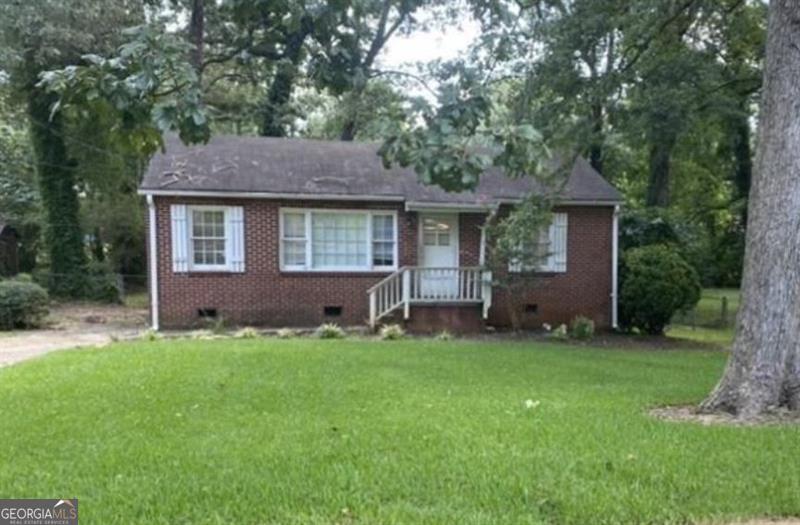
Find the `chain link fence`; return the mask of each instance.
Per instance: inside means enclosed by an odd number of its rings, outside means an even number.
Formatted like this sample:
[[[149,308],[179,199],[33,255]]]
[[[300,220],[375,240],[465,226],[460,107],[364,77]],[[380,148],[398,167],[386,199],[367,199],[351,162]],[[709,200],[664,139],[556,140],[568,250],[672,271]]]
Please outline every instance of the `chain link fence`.
[[[702,293],[700,300],[695,308],[686,312],[680,312],[673,317],[672,324],[684,325],[694,328],[730,328],[734,326],[739,304],[738,290],[718,290],[720,291]]]
[[[87,273],[80,276],[80,282],[85,288],[85,299],[92,301],[129,304],[138,307],[147,307],[147,275],[138,274],[103,273],[97,274]],[[31,274],[19,274],[14,278],[21,279],[29,279],[46,288],[51,284],[61,279],[67,279],[74,278],[74,275],[66,274],[44,270],[36,270]]]

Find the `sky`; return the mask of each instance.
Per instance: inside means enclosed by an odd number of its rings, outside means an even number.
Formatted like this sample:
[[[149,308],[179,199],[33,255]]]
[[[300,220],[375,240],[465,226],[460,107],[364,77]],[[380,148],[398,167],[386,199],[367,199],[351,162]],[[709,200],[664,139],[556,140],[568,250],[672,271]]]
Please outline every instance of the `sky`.
[[[443,30],[437,30],[425,32],[415,32],[410,36],[396,35],[389,41],[380,58],[381,65],[390,68],[401,68],[406,64],[417,62],[426,62],[438,59],[451,59],[466,51],[469,45],[479,35],[479,27],[476,21],[466,19],[457,25]]]

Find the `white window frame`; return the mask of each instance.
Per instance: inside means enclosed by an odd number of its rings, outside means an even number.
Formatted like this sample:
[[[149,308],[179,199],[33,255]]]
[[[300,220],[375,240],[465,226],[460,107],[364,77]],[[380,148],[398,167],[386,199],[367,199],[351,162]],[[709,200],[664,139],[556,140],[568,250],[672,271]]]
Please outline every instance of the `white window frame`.
[[[188,270],[191,272],[233,272],[231,247],[232,239],[232,234],[230,226],[230,207],[226,206],[206,205],[186,205],[186,210]],[[195,263],[194,256],[193,215],[193,211],[219,211],[223,212],[225,251],[225,265],[209,264],[199,264]]]
[[[547,226],[543,227],[537,235],[544,236],[545,232],[548,239],[548,251],[542,262],[535,266],[527,265],[523,265],[518,262],[509,262],[509,272],[514,273],[566,273],[568,268],[559,269],[555,260],[555,253],[552,249],[555,243],[556,225],[556,214],[563,214],[568,222],[568,214],[565,212],[555,212],[551,221]],[[568,254],[569,241],[567,236],[564,244],[565,258]],[[567,230],[566,235],[568,236],[569,226],[567,221]]]
[[[399,240],[398,223],[398,215],[396,210],[368,209],[311,208],[280,207],[279,212],[279,258],[281,271],[290,272],[357,273],[383,273],[395,271],[398,267]],[[336,266],[312,267],[312,217],[313,213],[340,214],[357,214],[365,216],[367,225],[366,238],[367,246],[366,259],[369,263],[365,266]],[[305,239],[306,245],[304,265],[284,265],[284,240],[294,240],[284,238],[284,216],[286,214],[304,214],[305,220]],[[382,216],[391,216],[393,223],[393,265],[387,266],[373,266],[373,219],[375,215]]]

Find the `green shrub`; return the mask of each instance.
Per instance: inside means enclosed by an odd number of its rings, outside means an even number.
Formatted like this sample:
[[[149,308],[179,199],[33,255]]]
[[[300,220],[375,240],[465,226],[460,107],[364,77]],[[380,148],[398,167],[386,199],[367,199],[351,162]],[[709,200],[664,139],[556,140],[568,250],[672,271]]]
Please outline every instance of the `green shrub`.
[[[595,330],[595,325],[594,321],[584,316],[579,315],[573,319],[570,325],[570,335],[577,339],[590,339],[594,336]]]
[[[10,279],[19,282],[33,283],[34,281],[32,275],[28,273],[19,273]]]
[[[162,335],[157,331],[151,328],[149,328],[141,333],[139,337],[140,341],[153,342],[162,339]]]
[[[85,272],[74,275],[66,275],[55,272],[49,267],[40,267],[34,270],[31,276],[32,280],[48,290],[54,295],[64,296],[74,299],[81,299],[106,303],[122,303],[122,297],[121,282],[116,273],[112,272],[107,263],[90,262],[86,267]]]
[[[436,335],[435,339],[439,341],[450,341],[450,340],[454,339],[454,337],[452,333],[447,330],[442,331]]]
[[[42,287],[32,282],[13,280],[0,281],[0,329],[5,330],[38,326],[47,313],[48,294]]]
[[[194,340],[210,340],[215,338],[214,334],[209,330],[193,330],[189,335],[190,338]]]
[[[664,245],[651,245],[629,250],[623,254],[623,265],[621,269],[620,304],[620,326],[625,330],[636,329],[649,334],[662,334],[665,327],[676,312],[688,310],[696,305],[700,297],[701,287],[697,273],[674,248]]]
[[[212,333],[214,335],[226,335],[227,331],[227,325],[225,320],[223,316],[216,317],[210,317],[205,320],[208,324],[208,328]]]
[[[564,323],[555,328],[551,330],[547,330],[547,336],[554,339],[561,340],[566,340],[568,337],[568,328]]]
[[[681,237],[680,222],[674,218],[670,212],[655,208],[650,208],[643,210],[627,210],[621,216],[619,226],[619,243],[621,252],[644,246],[665,244],[678,246],[682,248],[684,243]]]
[[[294,338],[298,335],[296,331],[290,328],[281,328],[276,332],[276,336],[280,339],[289,339]]]
[[[236,332],[234,336],[240,339],[256,339],[260,337],[260,332],[256,329],[252,327],[245,327]]]
[[[381,327],[379,334],[382,340],[398,340],[403,339],[406,335],[405,330],[398,324],[389,324]]]
[[[87,273],[87,284],[84,298],[93,301],[108,303],[122,303],[122,291],[120,287],[120,281],[117,274],[113,273],[105,263],[92,263],[88,264]]]
[[[345,338],[346,335],[343,329],[334,323],[323,323],[316,331],[316,335],[321,339],[340,339]]]

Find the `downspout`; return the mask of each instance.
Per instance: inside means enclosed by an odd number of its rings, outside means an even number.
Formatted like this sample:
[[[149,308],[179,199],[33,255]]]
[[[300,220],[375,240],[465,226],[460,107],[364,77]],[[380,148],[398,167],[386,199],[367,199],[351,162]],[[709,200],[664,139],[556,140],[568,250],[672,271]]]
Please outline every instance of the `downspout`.
[[[151,328],[154,330],[159,330],[159,307],[158,284],[158,271],[156,213],[154,201],[152,194],[147,194],[146,199],[148,210],[149,242],[148,252],[149,256],[150,299],[151,307]]]
[[[486,253],[485,255],[486,247],[486,236],[485,225],[480,228],[480,233],[479,256],[479,266],[483,267],[486,263]]]
[[[613,212],[612,225],[612,288],[611,292],[612,306],[611,319],[612,328],[616,330],[618,327],[618,269],[619,257],[618,252],[619,238],[619,218],[620,206],[616,205]]]

